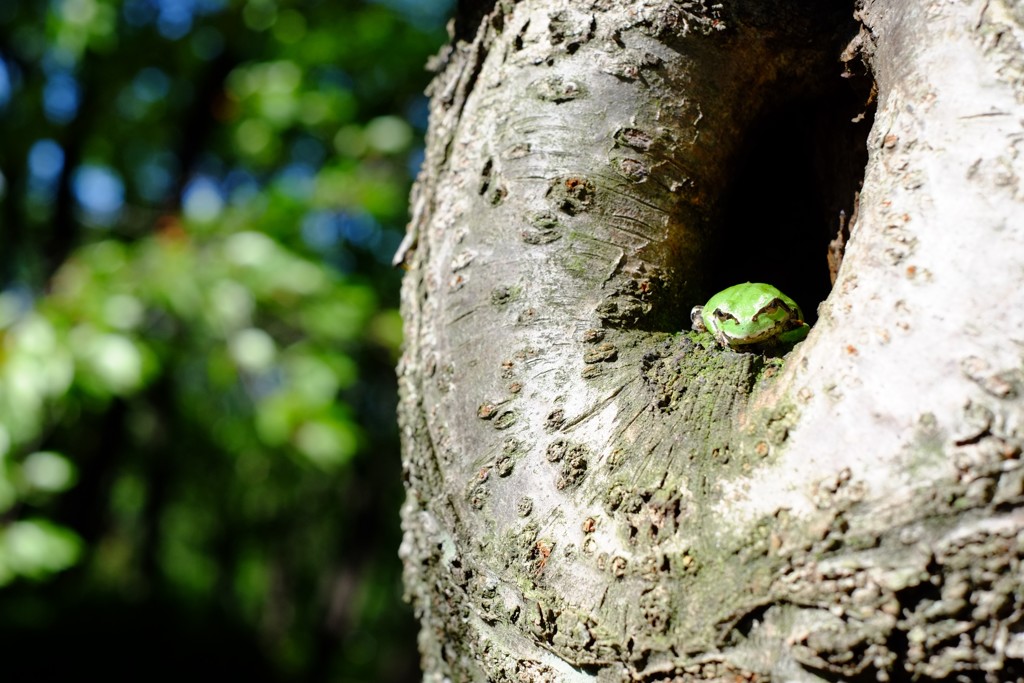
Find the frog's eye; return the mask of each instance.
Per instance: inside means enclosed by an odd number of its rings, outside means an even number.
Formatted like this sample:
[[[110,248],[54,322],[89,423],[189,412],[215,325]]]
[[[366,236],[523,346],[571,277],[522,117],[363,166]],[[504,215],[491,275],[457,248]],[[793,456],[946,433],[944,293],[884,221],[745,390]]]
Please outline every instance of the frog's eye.
[[[729,312],[716,308],[713,313],[714,317],[719,321],[724,321],[731,320],[734,322],[738,322],[737,318]]]
[[[754,316],[754,320],[763,315],[772,316],[780,310],[789,310],[780,299],[776,298],[770,302],[759,310]]]

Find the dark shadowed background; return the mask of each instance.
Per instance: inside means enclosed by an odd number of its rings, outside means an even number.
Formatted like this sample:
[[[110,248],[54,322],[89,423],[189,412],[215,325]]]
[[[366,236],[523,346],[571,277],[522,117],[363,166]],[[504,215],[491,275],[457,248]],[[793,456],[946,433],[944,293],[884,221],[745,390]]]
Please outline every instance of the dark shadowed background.
[[[444,42],[448,0],[0,0],[0,679],[7,681],[97,680],[418,681],[414,619],[401,598],[398,510],[402,498],[393,373],[401,338],[397,304],[398,273],[388,265],[405,227],[409,184],[419,164],[426,114],[424,62]]]

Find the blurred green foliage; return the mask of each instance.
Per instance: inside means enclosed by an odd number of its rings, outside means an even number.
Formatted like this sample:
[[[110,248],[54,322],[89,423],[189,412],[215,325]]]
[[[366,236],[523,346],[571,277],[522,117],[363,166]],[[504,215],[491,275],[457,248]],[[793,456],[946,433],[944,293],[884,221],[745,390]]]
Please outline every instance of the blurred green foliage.
[[[402,235],[411,172],[417,167],[425,114],[423,63],[441,43],[449,2],[402,0],[2,0],[0,10],[0,606],[0,675],[125,674],[146,680],[231,674],[251,680],[376,681],[417,680],[413,619],[401,601],[397,508],[401,499],[393,373],[401,332],[396,306],[398,277],[388,262]]]

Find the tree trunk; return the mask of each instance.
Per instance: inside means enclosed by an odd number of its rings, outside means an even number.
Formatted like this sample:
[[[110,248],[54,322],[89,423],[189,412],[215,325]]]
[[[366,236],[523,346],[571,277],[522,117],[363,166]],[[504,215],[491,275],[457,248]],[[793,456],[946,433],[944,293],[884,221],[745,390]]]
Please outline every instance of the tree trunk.
[[[680,0],[500,0],[456,20],[452,45],[437,59],[426,161],[414,194],[410,232],[399,256],[409,269],[402,291],[407,340],[400,371],[407,502],[403,508],[405,580],[422,625],[420,643],[426,681],[666,681],[1015,680],[1024,675],[1022,392],[1024,388],[1024,235],[1020,185],[1024,90],[1023,11],[1003,1],[869,0],[858,6],[802,0],[687,2]],[[690,330],[689,309],[723,287],[748,280],[771,282],[800,302],[814,324],[808,338],[787,355],[731,351]],[[828,254],[844,214],[855,218],[837,281],[830,290]]]

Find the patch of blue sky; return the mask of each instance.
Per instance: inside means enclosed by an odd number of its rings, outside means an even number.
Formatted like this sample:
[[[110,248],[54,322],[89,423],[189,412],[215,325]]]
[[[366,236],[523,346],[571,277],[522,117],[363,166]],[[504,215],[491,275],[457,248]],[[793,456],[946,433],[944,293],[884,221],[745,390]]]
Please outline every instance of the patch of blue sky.
[[[79,83],[68,70],[53,69],[49,74],[43,90],[43,103],[45,116],[52,122],[58,124],[66,124],[75,118],[81,103],[81,89]]]
[[[262,197],[262,187],[258,178],[250,170],[243,168],[235,168],[226,174],[222,183],[222,191],[229,199],[232,204],[239,205],[248,203],[251,199]]]
[[[160,6],[156,24],[158,32],[164,37],[171,41],[181,39],[192,30],[194,18],[194,11],[189,0],[182,0],[171,2],[160,0]]]
[[[121,176],[114,170],[106,166],[95,164],[84,164],[76,169],[72,177],[72,191],[75,199],[84,216],[86,223],[95,226],[109,226],[117,220],[125,202],[125,187]]]
[[[301,224],[301,235],[306,244],[314,250],[325,252],[329,251],[337,245],[340,237],[339,225],[334,219],[333,211],[312,211],[305,216]]]
[[[27,161],[30,181],[33,185],[42,186],[49,186],[56,182],[63,168],[65,156],[62,147],[55,141],[51,139],[42,139],[35,142],[29,150]]]
[[[316,183],[316,168],[309,164],[303,163],[291,163],[284,167],[276,176],[276,187],[287,196],[297,200],[306,200],[312,197]]]
[[[65,164],[65,155],[61,146],[53,139],[42,139],[35,142],[29,150],[27,157],[28,176],[26,200],[31,213],[44,219],[52,212],[53,202],[58,186],[58,181]]]
[[[215,14],[225,9],[228,0],[126,0],[122,12],[127,23],[134,26],[142,26],[154,24],[161,35],[170,40],[177,40],[188,34],[192,29],[195,20],[205,15]]]
[[[186,218],[199,222],[211,222],[220,216],[223,210],[225,201],[223,193],[219,185],[211,176],[200,175],[193,178],[186,186],[182,195],[182,207]]]
[[[0,110],[4,109],[11,99],[13,92],[13,80],[6,61],[0,56]]]
[[[301,234],[306,244],[317,251],[326,252],[336,249],[341,242],[369,251],[375,251],[381,244],[384,231],[379,223],[366,211],[332,211],[322,210],[309,212],[303,220],[301,226]]]
[[[380,225],[370,214],[363,211],[341,211],[336,214],[341,238],[355,246],[370,250],[374,249],[380,242],[382,229]]]

